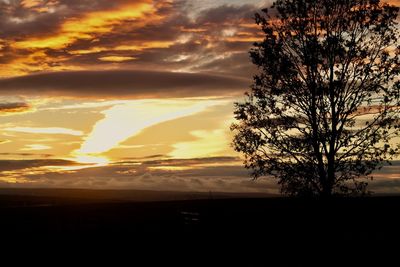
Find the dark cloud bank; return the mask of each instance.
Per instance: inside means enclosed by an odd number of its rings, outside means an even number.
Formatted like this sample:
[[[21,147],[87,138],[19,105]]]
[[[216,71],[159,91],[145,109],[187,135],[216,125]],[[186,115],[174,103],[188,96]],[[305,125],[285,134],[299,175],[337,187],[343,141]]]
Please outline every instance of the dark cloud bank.
[[[121,97],[189,97],[218,95],[230,95],[240,93],[251,84],[247,79],[198,73],[161,72],[145,71],[92,71],[64,72],[44,73],[4,79],[0,79],[0,90],[1,94],[17,94],[58,95],[89,97],[110,97],[114,96]]]

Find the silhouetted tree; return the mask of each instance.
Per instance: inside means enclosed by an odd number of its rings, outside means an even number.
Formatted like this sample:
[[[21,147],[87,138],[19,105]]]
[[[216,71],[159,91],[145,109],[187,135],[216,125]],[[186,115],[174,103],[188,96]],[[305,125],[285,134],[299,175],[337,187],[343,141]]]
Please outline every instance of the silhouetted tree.
[[[392,159],[399,149],[392,138],[399,135],[399,100],[400,84],[398,78],[400,71],[400,53],[397,17],[400,8],[375,0],[280,0],[275,2],[270,11],[264,9],[262,14],[256,14],[256,23],[261,26],[266,39],[255,44],[249,53],[253,62],[259,69],[259,74],[255,76],[251,92],[246,94],[244,102],[235,103],[235,118],[239,121],[231,126],[235,134],[233,145],[236,150],[244,154],[246,167],[252,170],[253,178],[268,175],[278,178],[282,193],[293,195],[315,195],[328,196],[335,194],[366,193],[367,179],[373,171]]]

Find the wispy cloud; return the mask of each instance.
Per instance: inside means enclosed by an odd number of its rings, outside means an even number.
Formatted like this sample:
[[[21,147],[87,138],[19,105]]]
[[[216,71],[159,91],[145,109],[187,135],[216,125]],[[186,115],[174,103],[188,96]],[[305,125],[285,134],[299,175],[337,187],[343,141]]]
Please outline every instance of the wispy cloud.
[[[17,76],[40,72],[99,69],[134,69],[166,71],[216,71],[207,67],[210,63],[222,64],[228,60],[234,60],[236,64],[242,65],[239,71],[238,66],[227,64],[217,71],[235,76],[250,73],[251,63],[247,59],[247,66],[234,58],[238,52],[245,56],[252,42],[261,38],[254,27],[248,27],[253,21],[253,14],[258,9],[257,2],[252,0],[246,4],[238,2],[216,1],[205,4],[202,0],[201,9],[195,1],[144,0],[88,1],[74,1],[61,0],[44,2],[30,1],[21,1],[3,2],[0,11],[0,27],[4,30],[0,37],[0,76]]]
[[[6,102],[4,103],[0,103],[0,116],[3,115],[7,115],[18,114],[28,112],[33,110],[33,109],[28,103],[22,102]]]
[[[7,128],[2,129],[6,131],[17,132],[25,133],[42,134],[59,134],[77,136],[81,136],[85,134],[81,131],[66,128],[52,127],[45,128],[33,127],[10,127],[8,128]]]
[[[122,22],[126,20],[131,21],[143,17],[146,12],[150,12],[153,7],[149,1],[142,1],[144,0],[121,6],[118,8],[105,11],[101,11],[89,12],[81,17],[75,17],[68,19],[60,26],[60,30],[56,35],[42,38],[32,38],[22,41],[17,41],[10,46],[20,49],[27,49],[43,48],[60,49],[64,48],[80,39],[92,39],[98,35],[107,33],[110,31]]]
[[[109,62],[123,62],[137,59],[135,57],[125,56],[102,56],[104,57],[99,57],[99,60]]]
[[[20,150],[25,151],[34,151],[47,150],[52,148],[51,146],[40,144],[33,144],[29,145],[26,145],[26,147]]]
[[[238,158],[224,157],[215,157],[211,158],[158,160],[137,161],[116,163],[111,165],[91,168],[78,169],[71,171],[56,171],[52,169],[46,170],[46,166],[74,167],[74,162],[53,160],[11,162],[7,161],[0,161],[0,169],[3,183],[13,184],[13,186],[26,187],[26,186],[47,187],[80,188],[138,189],[159,190],[197,191],[244,192],[277,192],[277,185],[272,181],[263,179],[258,182],[251,181],[246,171],[239,163]],[[19,180],[25,183],[14,183]],[[10,164],[14,165],[11,169]],[[156,168],[161,166],[165,168]]]

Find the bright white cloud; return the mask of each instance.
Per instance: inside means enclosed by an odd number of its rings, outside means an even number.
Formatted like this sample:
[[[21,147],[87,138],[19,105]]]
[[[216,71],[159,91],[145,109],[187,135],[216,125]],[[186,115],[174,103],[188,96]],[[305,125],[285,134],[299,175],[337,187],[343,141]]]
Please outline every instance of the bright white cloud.
[[[97,122],[92,131],[87,137],[79,150],[75,151],[74,155],[97,155],[108,151],[116,147],[129,138],[138,134],[144,129],[162,122],[168,121],[195,114],[203,111],[210,107],[226,102],[226,100],[194,100],[183,99],[179,100],[138,100],[116,105],[109,109],[102,112],[105,118]]]

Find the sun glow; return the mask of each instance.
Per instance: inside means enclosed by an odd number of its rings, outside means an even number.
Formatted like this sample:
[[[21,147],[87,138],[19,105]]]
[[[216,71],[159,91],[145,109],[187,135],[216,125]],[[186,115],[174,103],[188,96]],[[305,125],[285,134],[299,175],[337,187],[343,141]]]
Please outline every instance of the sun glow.
[[[76,170],[93,167],[99,167],[109,165],[110,161],[107,157],[103,156],[97,156],[85,155],[75,154],[73,159],[72,160],[76,161],[78,163],[83,164],[80,166],[71,166],[63,167],[64,170]]]
[[[190,142],[185,142],[177,143],[173,145],[174,150],[170,153],[168,155],[173,158],[190,158],[203,157],[218,156],[229,147],[229,140],[226,135],[226,129],[216,129],[218,130],[208,131],[200,130],[191,132],[192,135],[198,139]]]
[[[164,122],[175,119],[196,114],[205,110],[209,107],[220,104],[222,100],[206,100],[202,101],[190,100],[139,100],[137,101],[131,101],[127,103],[113,106],[112,108],[102,112],[105,118],[96,123],[92,131],[86,138],[80,149],[74,152],[76,155],[99,155],[117,147],[121,143],[129,138],[138,134],[145,128]]]

